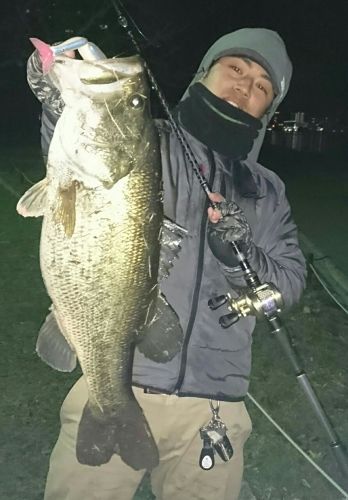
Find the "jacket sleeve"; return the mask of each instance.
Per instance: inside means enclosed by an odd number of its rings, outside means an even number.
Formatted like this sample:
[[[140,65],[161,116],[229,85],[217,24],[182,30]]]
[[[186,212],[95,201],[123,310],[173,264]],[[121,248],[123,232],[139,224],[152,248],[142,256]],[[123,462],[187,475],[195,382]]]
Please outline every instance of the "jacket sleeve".
[[[275,186],[273,188],[278,196],[266,196],[259,201],[258,213],[260,214],[256,225],[253,229],[253,240],[247,257],[252,268],[257,274],[261,283],[270,282],[276,286],[281,293],[286,308],[298,301],[305,286],[306,270],[305,259],[299,247],[297,232],[297,228],[293,220],[290,207],[285,194],[284,183],[278,178]],[[225,274],[231,286],[240,287],[244,279],[239,268],[224,268]],[[270,199],[277,200],[270,203]]]
[[[27,65],[27,78],[29,86],[35,95],[42,104],[41,133],[41,143],[43,155],[47,157],[49,145],[51,141],[56,123],[64,108],[64,102],[58,89],[53,83],[49,75],[43,75],[41,62],[37,51],[34,51],[32,55],[29,58]]]

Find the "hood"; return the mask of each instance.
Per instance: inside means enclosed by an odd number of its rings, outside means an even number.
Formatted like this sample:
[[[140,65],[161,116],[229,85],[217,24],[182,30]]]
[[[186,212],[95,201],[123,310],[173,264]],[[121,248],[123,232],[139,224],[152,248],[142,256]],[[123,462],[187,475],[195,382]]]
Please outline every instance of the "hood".
[[[277,94],[272,103],[269,109],[262,119],[262,127],[257,138],[255,139],[253,147],[248,156],[249,160],[257,161],[258,156],[264,139],[267,125],[279,105],[284,98],[288,90],[292,73],[292,65],[287,53],[284,42],[278,34],[272,30],[261,28],[243,28],[232,33],[224,35],[215,42],[206,53],[189,87],[201,79],[215,61],[221,57],[228,55],[245,56],[255,61],[264,67],[270,75]],[[185,99],[188,95],[188,89],[187,89],[182,99]]]

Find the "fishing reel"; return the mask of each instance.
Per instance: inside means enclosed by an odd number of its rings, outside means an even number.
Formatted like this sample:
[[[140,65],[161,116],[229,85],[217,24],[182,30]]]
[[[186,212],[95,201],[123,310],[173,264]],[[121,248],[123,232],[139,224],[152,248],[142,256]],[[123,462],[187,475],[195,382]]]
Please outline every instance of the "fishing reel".
[[[210,309],[215,310],[227,303],[231,313],[221,316],[219,320],[221,327],[228,328],[237,322],[241,317],[245,317],[249,315],[253,315],[261,318],[265,317],[268,319],[276,315],[281,311],[281,307],[283,303],[281,295],[278,289],[271,283],[264,283],[247,289],[245,293],[233,299],[229,293],[211,298],[208,302]]]

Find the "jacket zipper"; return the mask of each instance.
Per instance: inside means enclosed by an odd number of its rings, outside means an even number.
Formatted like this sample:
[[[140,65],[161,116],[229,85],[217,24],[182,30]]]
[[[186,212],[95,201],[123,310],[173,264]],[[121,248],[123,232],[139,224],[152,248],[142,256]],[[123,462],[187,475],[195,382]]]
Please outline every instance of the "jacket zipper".
[[[204,253],[205,237],[205,231],[207,220],[207,211],[210,201],[206,200],[202,217],[200,231],[200,240],[198,258],[198,262],[195,286],[192,302],[190,315],[189,319],[182,351],[181,361],[178,379],[173,392],[179,392],[185,375],[186,369],[187,356],[188,346],[192,332],[193,327],[195,322],[198,305],[198,301],[203,273]],[[207,156],[210,167],[210,173],[208,183],[210,187],[213,185],[216,167],[212,152],[208,150]]]

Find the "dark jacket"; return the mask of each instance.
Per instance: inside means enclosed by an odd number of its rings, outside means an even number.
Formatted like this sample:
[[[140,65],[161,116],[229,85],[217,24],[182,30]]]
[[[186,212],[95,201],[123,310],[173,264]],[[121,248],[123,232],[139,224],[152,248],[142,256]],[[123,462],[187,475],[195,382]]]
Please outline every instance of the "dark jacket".
[[[235,296],[246,284],[239,267],[230,269],[224,266],[213,256],[206,239],[207,215],[207,199],[191,167],[187,162],[177,139],[167,122],[160,122],[159,127],[161,143],[164,189],[164,206],[165,214],[187,229],[189,234],[182,243],[182,248],[168,279],[162,283],[161,288],[167,299],[178,314],[185,336],[183,351],[169,363],[161,364],[152,362],[136,351],[133,368],[133,383],[171,393],[176,391],[180,395],[200,396],[234,401],[243,399],[247,391],[251,366],[251,354],[252,334],[255,324],[255,317],[244,318],[227,330],[221,328],[218,321],[220,316],[228,310],[211,311],[208,306],[209,298],[229,292]],[[191,146],[213,191],[224,192],[226,199],[235,201],[243,210],[252,229],[253,241],[249,262],[262,282],[272,282],[280,289],[286,306],[289,306],[298,300],[304,286],[305,262],[298,245],[296,227],[291,217],[290,208],[285,195],[284,185],[277,175],[256,163],[235,163],[209,150],[193,137],[186,133]]]
[[[136,384],[148,386],[170,393],[175,391],[180,395],[193,395],[233,401],[243,399],[248,389],[251,361],[252,332],[256,321],[253,317],[241,318],[237,324],[226,330],[220,328],[218,320],[223,311],[211,311],[207,304],[210,297],[228,292],[235,296],[246,284],[239,268],[225,268],[211,253],[206,239],[207,217],[207,199],[186,159],[175,135],[166,122],[159,125],[161,141],[164,187],[164,202],[165,214],[188,229],[190,235],[184,240],[179,257],[168,279],[162,284],[161,289],[179,316],[185,335],[183,351],[170,362],[163,365],[150,362],[137,352],[134,360],[133,379]],[[233,200],[242,208],[252,229],[253,241],[249,261],[262,282],[273,282],[279,289],[287,307],[299,300],[305,281],[305,261],[298,244],[297,232],[285,194],[284,184],[277,175],[258,164],[257,159],[263,140],[267,124],[288,90],[292,72],[292,66],[281,38],[275,31],[259,28],[245,28],[226,35],[215,42],[202,59],[191,85],[202,78],[216,59],[225,55],[246,56],[264,66],[272,79],[276,96],[267,112],[262,119],[262,128],[245,162],[241,164],[208,150],[206,146],[187,133],[187,137],[212,191],[222,192],[227,200]],[[183,99],[189,94],[186,90]]]

